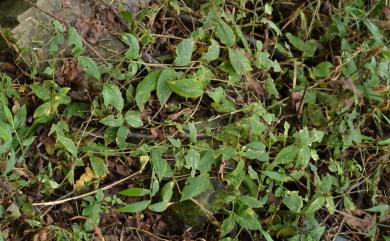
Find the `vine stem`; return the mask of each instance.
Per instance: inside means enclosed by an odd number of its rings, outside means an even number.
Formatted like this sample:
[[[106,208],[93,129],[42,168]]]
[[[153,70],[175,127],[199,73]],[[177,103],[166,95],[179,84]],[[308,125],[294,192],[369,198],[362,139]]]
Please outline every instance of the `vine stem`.
[[[32,206],[38,207],[39,206],[52,206],[62,204],[67,202],[76,200],[84,198],[95,194],[100,191],[104,191],[112,188],[128,180],[141,173],[141,170],[140,170],[128,176],[113,183],[99,189],[86,193],[76,196],[60,200],[45,202],[36,203],[32,203]]]

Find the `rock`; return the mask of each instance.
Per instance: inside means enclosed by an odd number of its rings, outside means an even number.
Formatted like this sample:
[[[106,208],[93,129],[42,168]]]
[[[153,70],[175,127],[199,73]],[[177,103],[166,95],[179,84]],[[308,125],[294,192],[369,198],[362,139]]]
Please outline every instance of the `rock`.
[[[224,186],[221,182],[213,180],[212,186],[213,187],[198,196],[194,198],[198,204],[195,203],[190,200],[185,201],[176,203],[168,208],[165,212],[163,216],[164,221],[168,224],[170,232],[178,234],[182,234],[184,232],[189,229],[192,233],[196,233],[202,231],[207,223],[211,221],[209,216],[214,214],[221,209],[224,205],[224,197],[230,193],[228,191],[224,190]]]
[[[16,44],[22,50],[21,55],[22,59],[31,69],[35,68],[39,71],[43,71],[48,65],[48,61],[54,57],[69,57],[69,48],[66,42],[67,36],[64,32],[65,43],[59,49],[68,51],[49,51],[50,42],[54,39],[55,33],[52,23],[56,19],[65,27],[74,27],[87,43],[86,50],[83,54],[96,59],[98,62],[115,57],[119,53],[123,51],[126,47],[118,38],[118,34],[125,31],[126,29],[122,22],[118,20],[119,14],[114,7],[108,6],[99,1],[93,0],[39,0],[35,3],[37,7],[32,7],[17,17],[19,24],[11,30],[17,40]],[[138,1],[134,0],[123,0],[129,10],[135,11],[138,7],[142,7],[150,1],[146,0]],[[0,2],[1,6],[6,3],[8,5],[11,1],[7,0]],[[15,17],[16,12],[11,15]]]
[[[18,24],[17,17],[19,15],[27,10],[30,6],[26,1],[22,0],[1,0],[0,3],[0,26],[3,27],[7,28],[11,28],[17,25]]]

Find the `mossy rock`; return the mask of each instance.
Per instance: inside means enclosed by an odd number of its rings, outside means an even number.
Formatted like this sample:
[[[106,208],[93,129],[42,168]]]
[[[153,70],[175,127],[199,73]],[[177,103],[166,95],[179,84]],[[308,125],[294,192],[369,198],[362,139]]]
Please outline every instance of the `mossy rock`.
[[[61,53],[65,57],[69,55],[68,51],[56,51],[50,52],[49,47],[54,35],[54,29],[52,25],[53,20],[52,16],[60,16],[61,22],[68,27],[70,26],[74,27],[80,32],[77,22],[81,19],[86,19],[93,18],[94,14],[93,7],[96,1],[90,0],[81,1],[79,0],[69,0],[69,7],[63,7],[62,0],[37,0],[36,5],[38,8],[32,7],[18,16],[18,25],[11,30],[17,40],[17,46],[21,49],[20,57],[31,69],[36,68],[40,73],[47,67],[48,61],[56,57],[60,57]],[[105,61],[102,59],[111,59],[116,57],[118,53],[124,51],[126,47],[117,36],[109,31],[103,33],[100,39],[94,40],[93,47],[86,47],[86,51],[82,54],[93,58],[100,62]],[[66,41],[63,45],[58,47],[61,49],[68,50]],[[131,1],[127,1],[131,3],[137,4],[137,2]],[[66,38],[66,32],[63,36]]]
[[[30,4],[26,1],[22,0],[4,0],[0,1],[0,26],[5,27],[11,28],[16,26],[18,23],[17,17],[24,12],[29,8],[30,8]]]
[[[190,200],[185,201],[176,203],[169,207],[165,212],[163,216],[165,221],[169,224],[170,230],[173,233],[179,234],[182,233],[191,227],[191,232],[196,233],[202,231],[207,223],[210,221],[208,215],[217,213],[219,211],[223,208],[225,204],[224,201],[225,197],[231,193],[225,190],[223,184],[217,181],[212,181],[213,187],[198,196],[194,198],[198,204],[197,204]]]

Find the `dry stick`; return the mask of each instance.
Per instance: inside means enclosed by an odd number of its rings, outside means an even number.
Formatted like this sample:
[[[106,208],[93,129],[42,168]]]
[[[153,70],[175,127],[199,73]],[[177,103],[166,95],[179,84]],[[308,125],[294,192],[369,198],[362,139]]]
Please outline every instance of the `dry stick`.
[[[128,176],[113,183],[102,188],[83,194],[73,197],[54,201],[37,203],[33,203],[32,206],[52,206],[62,204],[67,202],[84,198],[89,196],[95,194],[100,191],[104,191],[112,188],[124,182],[141,173],[141,171],[138,171]]]

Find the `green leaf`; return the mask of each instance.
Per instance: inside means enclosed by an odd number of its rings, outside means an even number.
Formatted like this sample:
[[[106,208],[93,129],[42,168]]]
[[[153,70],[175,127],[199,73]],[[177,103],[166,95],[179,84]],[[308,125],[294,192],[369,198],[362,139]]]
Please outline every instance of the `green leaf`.
[[[261,229],[261,225],[258,219],[256,214],[252,209],[248,208],[248,209],[241,210],[237,213],[235,218],[238,224],[242,227],[249,230],[259,230]]]
[[[330,73],[331,72],[331,68],[333,67],[332,63],[325,61],[326,62],[322,62],[315,66],[313,70],[313,74],[315,77],[316,78],[323,78],[327,77]]]
[[[367,209],[365,209],[365,211],[372,212],[376,212],[380,213],[380,218],[381,220],[390,209],[390,205],[388,204],[387,204],[382,203],[378,205]]]
[[[176,50],[176,58],[174,62],[176,66],[184,66],[188,65],[191,61],[193,49],[193,40],[192,38],[188,38],[183,40],[177,45]]]
[[[224,22],[225,21],[220,20],[217,24],[215,29],[216,31],[216,35],[220,40],[221,42],[229,47],[233,46],[236,42],[236,38],[233,31],[231,27]]]
[[[149,189],[139,188],[130,188],[119,192],[118,194],[125,196],[133,197],[137,197],[144,196],[150,194],[150,190]]]
[[[206,172],[210,171],[211,168],[214,163],[215,165],[216,159],[214,156],[213,151],[209,150],[208,150],[204,152],[203,156],[202,156],[198,166],[198,170],[202,173],[206,173]]]
[[[116,136],[116,143],[117,143],[119,148],[121,149],[125,149],[126,147],[126,140],[128,137],[130,132],[129,128],[123,125],[122,125],[118,128]]]
[[[226,175],[225,179],[229,185],[230,185],[236,189],[238,189],[240,186],[243,179],[244,173],[244,168],[245,164],[243,160],[240,160],[237,164],[236,168],[232,172],[227,175]]]
[[[45,86],[40,83],[34,83],[29,86],[34,94],[40,99],[43,101],[48,101],[50,98],[50,92],[49,88]]]
[[[258,173],[254,170],[252,166],[249,165],[248,168],[248,173],[251,179],[256,180],[260,179],[259,178]]]
[[[0,137],[2,141],[0,143],[0,154],[8,152],[11,147],[12,141],[12,127],[7,124],[1,121],[0,122]]]
[[[218,58],[220,54],[220,47],[218,43],[218,42],[213,39],[211,39],[211,44],[208,49],[207,53],[206,53],[201,57],[204,59],[209,62],[213,61],[217,59],[219,59]]]
[[[349,210],[355,210],[356,208],[354,203],[348,195],[346,195],[345,197],[344,195],[343,201],[344,207]]]
[[[175,70],[171,68],[167,68],[162,71],[158,79],[156,88],[157,96],[161,106],[164,106],[167,101],[169,98],[172,92],[172,91],[168,84],[168,81],[173,81],[176,79],[177,75],[176,71]]]
[[[88,159],[90,159],[91,166],[95,176],[98,177],[103,177],[107,175],[108,171],[108,169],[106,161],[98,157],[92,156]]]
[[[260,227],[260,231],[263,236],[266,240],[267,241],[274,241],[269,233],[264,230],[261,228]]]
[[[213,92],[208,92],[208,94],[214,101],[215,102],[210,105],[217,111],[223,113],[227,113],[235,111],[235,106],[233,102],[228,99],[224,96],[224,92],[223,88],[219,87]]]
[[[228,53],[229,51],[229,59],[235,71],[240,75],[249,73],[252,70],[251,63],[244,53],[241,49],[233,49],[229,48]]]
[[[190,149],[187,153],[186,158],[185,156],[186,162],[186,166],[189,168],[191,168],[191,176],[195,176],[196,170],[198,169],[200,161],[200,155],[196,150]]]
[[[235,220],[234,215],[230,215],[229,217],[224,220],[221,226],[220,231],[220,237],[223,237],[230,233],[233,229],[236,223]]]
[[[117,109],[119,111],[121,111],[123,109],[124,105],[124,100],[123,98],[120,90],[119,87],[111,83],[106,83],[103,85],[103,89],[102,93],[105,107],[108,108],[110,105]]]
[[[270,57],[270,54],[267,52],[262,52],[259,48],[256,53],[256,61],[255,63],[257,68],[261,69],[262,70],[267,71],[271,70],[272,67],[274,71],[275,72],[281,72],[281,69],[279,64],[276,60],[272,61],[269,57]]]
[[[214,79],[214,75],[212,71],[208,68],[204,66],[200,66],[197,71],[192,75],[190,76],[195,78],[200,82],[201,82],[203,86],[207,86],[210,82],[213,77]]]
[[[246,196],[242,196],[238,197],[238,200],[243,204],[249,207],[250,208],[259,208],[263,207],[263,203],[255,198],[254,197],[245,195]]]
[[[284,195],[282,203],[286,205],[289,210],[295,213],[299,213],[303,206],[303,201],[302,197],[300,197],[298,192],[296,191],[291,191],[293,192],[288,192]]]
[[[303,52],[305,49],[305,42],[299,38],[295,36],[290,33],[287,33],[286,36],[290,43],[297,49]]]
[[[303,57],[313,57],[318,46],[318,44],[316,40],[309,40],[305,43],[304,41],[299,38],[295,36],[290,33],[287,33],[286,36],[289,41],[294,47],[303,52]]]
[[[169,181],[171,182],[166,183],[162,189],[161,191],[162,201],[158,203],[153,204],[149,206],[149,209],[155,212],[162,212],[166,210],[172,203],[170,201],[172,197],[173,193],[173,187],[175,186],[175,182],[173,181]]]
[[[173,204],[169,202],[157,202],[159,203],[155,203],[148,206],[150,207],[148,207],[151,211],[156,212],[163,212],[171,205]]]
[[[124,207],[118,209],[119,212],[130,213],[137,213],[142,211],[146,209],[150,203],[150,200],[144,200],[146,201],[141,201],[129,204]]]
[[[171,182],[166,183],[162,189],[161,188],[161,193],[162,201],[165,202],[169,202],[171,200],[173,193],[173,189],[175,186],[175,182],[173,181],[169,181]]]
[[[72,50],[72,55],[74,56],[78,56],[84,52],[85,50],[81,36],[79,35],[77,31],[74,27],[70,27],[69,29],[68,36],[68,41],[71,46],[72,44],[75,46]]]
[[[219,104],[222,100],[224,96],[224,91],[222,87],[219,87],[215,89],[214,92],[208,92],[208,96],[209,95],[211,99],[213,99],[214,102]]]
[[[168,81],[169,86],[174,92],[180,96],[187,98],[195,98],[200,96],[203,95],[203,86],[201,82],[194,78],[189,78],[185,79],[181,79],[174,81]]]
[[[332,196],[327,196],[329,197],[325,197],[326,207],[328,210],[330,214],[334,214],[336,210],[333,198]]]
[[[16,164],[16,160],[17,162],[15,153],[12,149],[8,158],[7,157],[6,165],[2,173],[2,175],[6,176],[15,166]],[[0,135],[1,133],[1,128],[3,127],[0,127]]]
[[[378,145],[390,145],[390,136],[389,138],[379,141],[378,140]]]
[[[299,150],[298,155],[296,159],[296,161],[297,165],[303,168],[306,168],[308,166],[311,156],[311,150],[308,146],[304,146]]]
[[[192,123],[188,123],[187,127],[189,131],[190,140],[192,143],[196,143],[197,141],[197,130],[194,122],[190,122]]]
[[[286,176],[277,172],[271,171],[262,171],[262,175],[263,174],[272,179],[279,182],[285,182],[287,178],[286,177]]]
[[[84,118],[86,114],[90,111],[90,107],[88,104],[81,102],[72,102],[66,107],[65,112],[65,117],[68,119],[72,117],[72,116],[76,116],[82,118]]]
[[[275,162],[277,163],[284,164],[294,161],[298,153],[299,149],[295,145],[291,145],[284,148],[279,152],[275,158]]]
[[[61,135],[57,136],[57,139],[62,146],[70,153],[75,157],[77,156],[78,150],[76,146],[73,141],[71,139]]]
[[[271,15],[273,10],[272,6],[268,3],[266,3],[264,7],[264,12],[269,15]]]
[[[375,23],[368,19],[365,19],[364,23],[372,35],[375,40],[377,45],[383,44],[383,37],[382,33],[380,29]]]
[[[227,113],[234,112],[236,109],[235,104],[230,100],[225,97],[222,99],[220,103],[212,103],[211,106],[217,111],[221,113]]]
[[[325,198],[323,197],[319,197],[315,199],[310,205],[305,212],[307,214],[311,214],[319,210],[323,206],[325,202]]]
[[[26,105],[23,105],[15,114],[13,120],[15,130],[25,125],[26,118],[27,116],[27,112]]]
[[[318,44],[316,40],[311,39],[306,42],[305,49],[303,52],[303,57],[313,57],[318,47]]]
[[[127,124],[134,128],[139,128],[143,126],[143,122],[141,118],[141,113],[138,111],[128,111],[124,116],[124,120],[125,120]]]
[[[178,139],[176,139],[170,136],[168,136],[167,140],[168,138],[168,140],[174,147],[179,148],[181,147],[181,141]]]
[[[268,94],[275,97],[277,99],[279,99],[279,93],[275,85],[274,80],[270,77],[269,77],[266,79],[265,86]]]
[[[195,177],[191,177],[187,178],[185,187],[184,187],[180,201],[182,202],[183,201],[188,200],[200,194],[210,188],[211,184],[209,175],[206,173]]]
[[[283,34],[282,33],[280,29],[274,22],[267,19],[267,18],[263,18],[259,21],[262,23],[268,25],[269,28],[273,30],[276,34],[277,35],[279,36]]]
[[[123,33],[122,36],[121,40],[129,47],[129,49],[126,53],[125,56],[130,59],[135,59],[139,57],[140,46],[139,45],[138,39],[133,35],[129,33]]]
[[[245,150],[246,150],[244,154],[245,156],[246,157],[250,159],[255,159],[261,161],[268,161],[269,159],[268,153],[267,153],[265,149],[266,147],[263,143],[259,142],[252,142],[245,146]]]
[[[122,125],[123,123],[123,117],[121,114],[117,119],[113,116],[115,115],[110,115],[100,120],[99,122],[107,126],[112,127],[118,127]]]
[[[146,102],[150,99],[151,95],[151,92],[156,89],[157,81],[160,75],[161,71],[162,70],[157,70],[148,74],[138,85],[136,89],[136,93],[135,98],[137,105],[141,112],[144,110],[144,106]]]
[[[173,172],[170,166],[166,161],[167,160],[162,159],[161,154],[159,151],[155,150],[153,152],[152,150],[151,164],[152,162],[153,169],[157,175],[160,181],[165,177],[169,177],[173,175]]]
[[[79,56],[78,58],[78,62],[87,74],[87,75],[96,79],[99,80],[101,79],[101,75],[98,67],[95,61],[92,59],[88,57],[83,56]]]
[[[8,122],[11,126],[14,126],[13,117],[13,115],[11,111],[8,106],[4,103],[3,102],[3,107],[2,109],[6,118]]]

